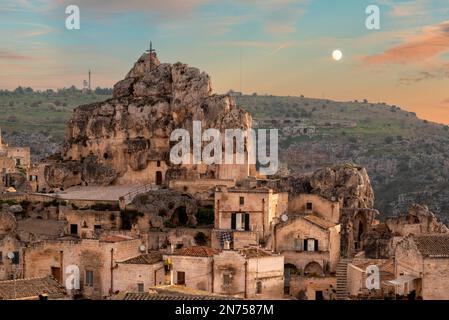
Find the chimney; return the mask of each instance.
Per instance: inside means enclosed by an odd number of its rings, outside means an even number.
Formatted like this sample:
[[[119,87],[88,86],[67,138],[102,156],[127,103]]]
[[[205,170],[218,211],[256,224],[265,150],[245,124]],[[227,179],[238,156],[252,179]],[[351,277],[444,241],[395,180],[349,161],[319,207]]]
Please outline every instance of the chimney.
[[[230,241],[224,241],[224,250],[230,250]]]

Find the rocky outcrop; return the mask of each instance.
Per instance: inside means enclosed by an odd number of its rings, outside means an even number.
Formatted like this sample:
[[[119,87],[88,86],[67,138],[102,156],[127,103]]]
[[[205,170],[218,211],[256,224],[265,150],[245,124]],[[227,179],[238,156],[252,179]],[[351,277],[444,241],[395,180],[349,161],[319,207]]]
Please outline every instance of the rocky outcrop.
[[[407,236],[411,234],[415,235],[429,233],[444,233],[449,232],[447,226],[440,222],[433,212],[430,211],[426,205],[413,204],[408,210],[407,214],[398,217],[388,218],[385,222],[389,229],[394,235]]]
[[[114,86],[113,98],[103,102],[84,105],[76,108],[68,126],[62,154],[63,161],[48,169],[46,177],[49,186],[71,185],[81,183],[104,185],[112,184],[148,183],[155,179],[151,163],[161,161],[168,165],[164,170],[168,177],[178,176],[180,171],[185,175],[200,177],[199,167],[190,167],[188,172],[183,172],[179,166],[172,165],[169,161],[169,152],[172,145],[169,140],[171,133],[176,129],[183,128],[192,133],[193,121],[201,121],[203,130],[214,128],[222,130],[233,128],[247,129],[251,127],[251,118],[249,114],[236,106],[235,102],[231,96],[213,94],[209,76],[200,70],[178,62],[174,64],[160,63],[155,54],[144,53],[126,76]],[[77,163],[78,169],[74,170],[73,163]]]
[[[449,232],[448,227],[437,218],[434,213],[429,210],[427,206],[415,204],[408,209],[407,214],[386,219],[386,221],[376,226],[365,235],[364,244],[365,257],[379,259],[391,258],[394,254],[395,247],[399,240],[405,237],[412,235],[432,234],[439,233],[445,233]]]
[[[369,231],[378,213],[374,208],[374,194],[369,177],[365,168],[352,164],[344,164],[331,167],[326,167],[319,170],[310,175],[299,177],[287,177],[269,185],[280,191],[288,192],[292,196],[303,193],[317,194],[328,200],[335,201],[339,201],[340,205],[341,241],[341,251],[342,255],[348,257],[354,255],[359,248],[360,244],[360,238]]]
[[[144,214],[149,216],[151,227],[159,228],[163,226],[191,226],[197,224],[196,215],[198,207],[197,200],[186,194],[170,190],[156,190],[136,196],[133,201],[133,204],[139,212],[143,212]]]

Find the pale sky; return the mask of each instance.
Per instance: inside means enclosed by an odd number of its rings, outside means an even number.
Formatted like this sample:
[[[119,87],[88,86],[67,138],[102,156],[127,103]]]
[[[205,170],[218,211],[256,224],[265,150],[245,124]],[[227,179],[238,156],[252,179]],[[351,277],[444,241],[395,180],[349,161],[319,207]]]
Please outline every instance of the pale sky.
[[[152,40],[161,62],[185,62],[211,74],[214,90],[221,93],[232,89],[249,93],[293,95],[340,100],[367,99],[372,102],[386,102],[417,113],[419,117],[449,125],[449,0],[407,0],[403,1],[381,0],[374,1],[296,0],[91,0],[67,1],[63,0],[0,0],[0,89],[12,89],[20,85],[41,89],[75,86],[81,87],[88,70],[93,69],[93,86],[110,87],[125,75]],[[81,30],[66,30],[66,5],[77,4],[81,12]],[[381,30],[368,30],[365,26],[366,17],[365,8],[371,4],[379,5]],[[335,48],[343,51],[343,59],[336,63],[330,55]]]

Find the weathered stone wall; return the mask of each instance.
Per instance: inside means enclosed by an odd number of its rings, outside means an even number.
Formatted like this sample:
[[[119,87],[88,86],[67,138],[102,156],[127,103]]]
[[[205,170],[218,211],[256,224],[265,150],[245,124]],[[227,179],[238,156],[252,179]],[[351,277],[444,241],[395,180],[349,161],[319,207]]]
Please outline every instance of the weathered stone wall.
[[[178,283],[178,272],[185,272],[185,285],[190,288],[212,292],[212,257],[197,257],[187,256],[171,255],[169,256],[164,256],[164,260],[170,258],[172,262],[173,268],[172,267],[174,285]]]
[[[324,198],[318,195],[312,194],[301,194],[296,196],[292,196],[288,204],[288,212],[294,214],[316,214],[324,219],[335,223],[339,223],[340,219],[340,207],[338,201],[331,201]],[[312,210],[307,210],[307,203],[312,203]]]
[[[164,285],[165,273],[163,261],[152,264],[132,264],[118,263],[117,267],[114,271],[114,287],[115,291],[126,292],[126,291],[133,292],[138,292],[138,284],[141,283],[144,287],[143,289],[146,293],[151,286]]]
[[[111,254],[113,249],[112,260],[114,267],[116,261],[121,261],[140,255],[139,248],[141,240],[131,240],[111,243],[94,240],[70,241],[59,241],[43,242],[24,249],[25,255],[25,277],[39,277],[51,275],[52,268],[61,268],[62,272],[62,283],[65,283],[67,275],[64,273],[68,265],[78,265],[80,272],[82,293],[87,297],[95,299],[101,299],[110,295],[111,284]],[[93,271],[93,286],[86,286],[86,270]]]
[[[337,282],[336,277],[324,277],[320,278],[314,277],[305,277],[297,275],[292,275],[290,281],[290,295],[302,300],[316,300],[316,292],[321,291],[323,295],[324,300],[336,300],[336,293],[332,292],[337,288]]]

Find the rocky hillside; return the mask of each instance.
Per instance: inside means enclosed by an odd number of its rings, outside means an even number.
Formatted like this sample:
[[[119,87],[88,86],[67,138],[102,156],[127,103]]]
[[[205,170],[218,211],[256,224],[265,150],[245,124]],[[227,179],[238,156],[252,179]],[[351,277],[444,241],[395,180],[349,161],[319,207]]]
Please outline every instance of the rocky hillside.
[[[312,172],[324,166],[330,166],[341,163],[355,163],[366,168],[375,192],[375,207],[381,212],[381,216],[392,216],[406,212],[408,207],[414,203],[425,204],[447,222],[449,217],[449,148],[449,131],[447,126],[433,123],[417,118],[415,114],[384,103],[371,103],[367,101],[337,102],[328,100],[297,97],[253,96],[236,96],[238,104],[243,106],[253,115],[255,127],[280,129],[281,143],[281,156],[284,165],[293,176]]]

